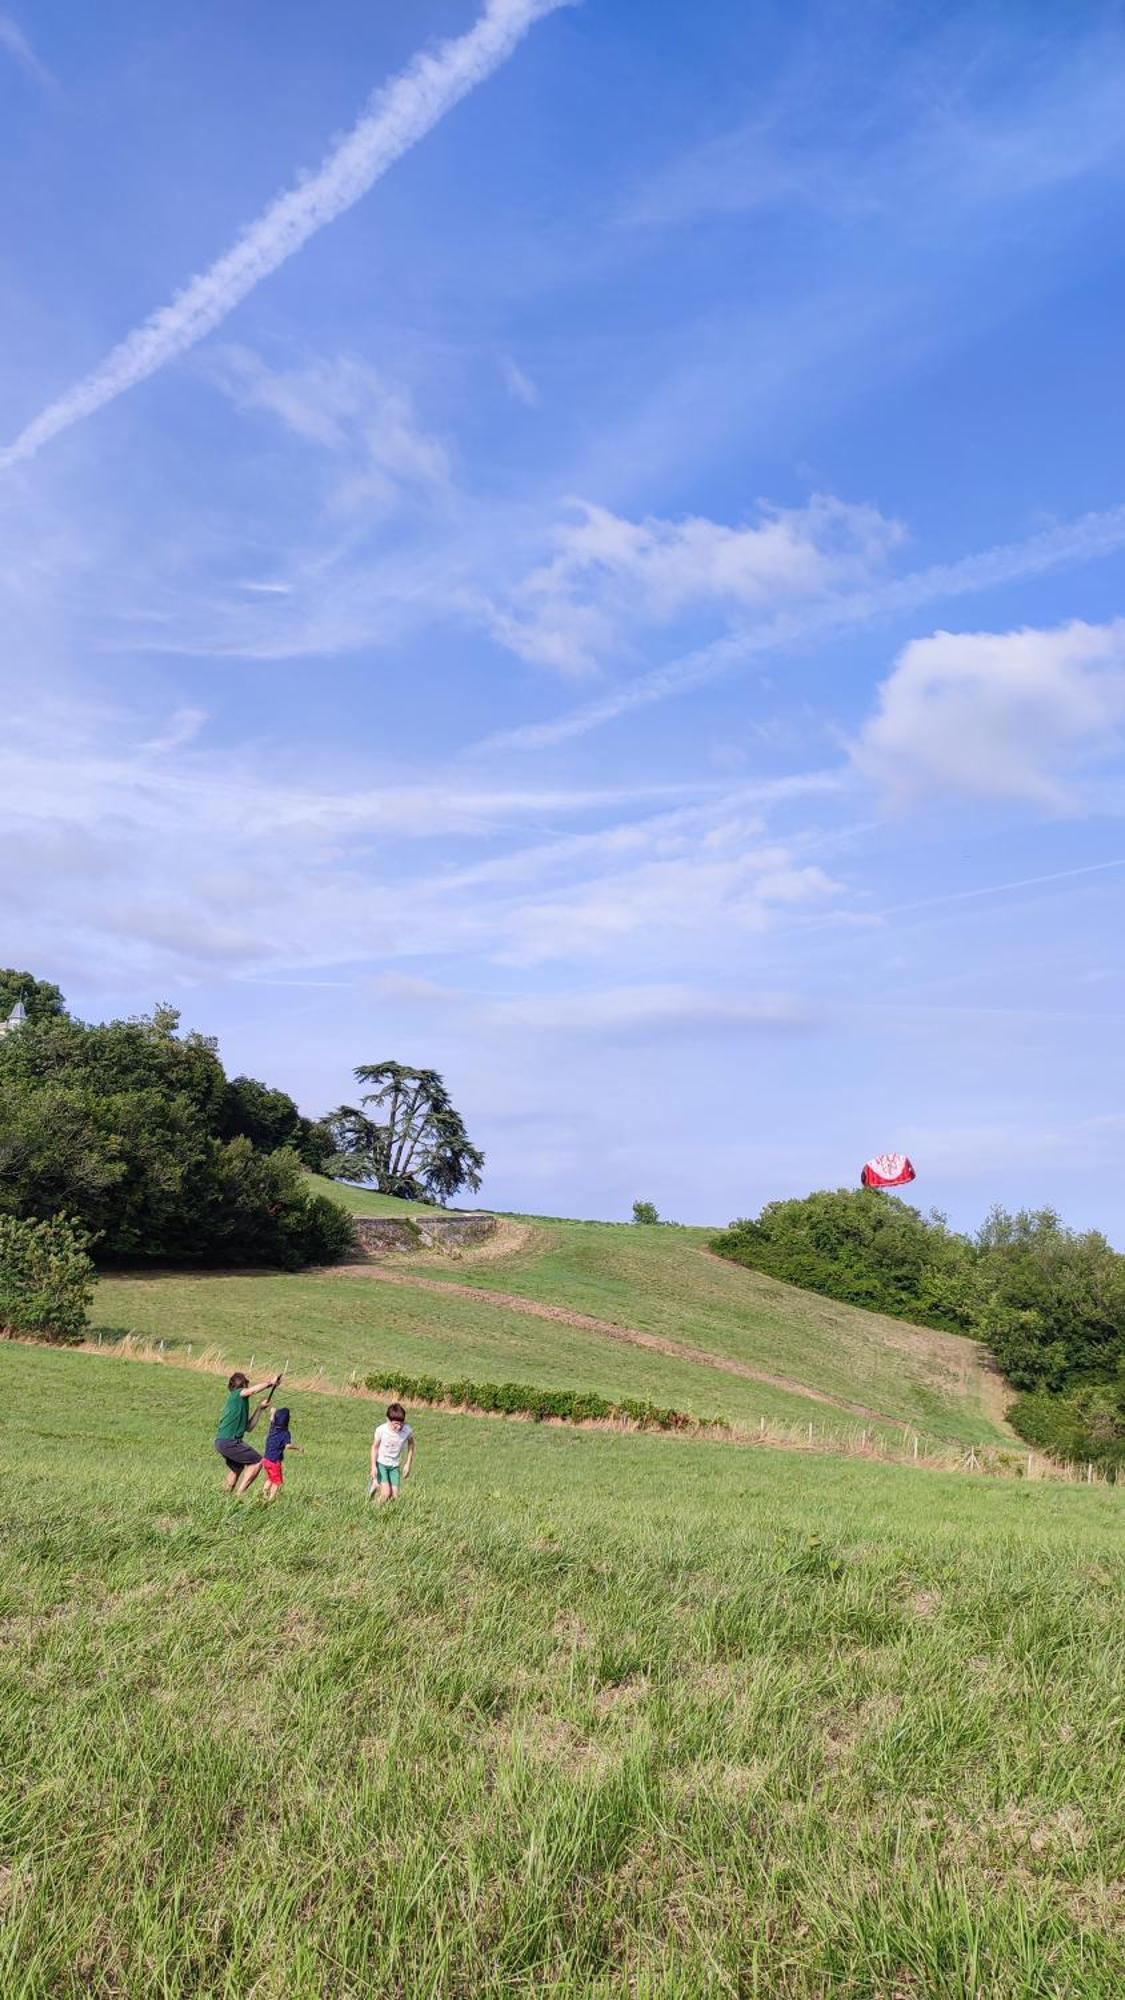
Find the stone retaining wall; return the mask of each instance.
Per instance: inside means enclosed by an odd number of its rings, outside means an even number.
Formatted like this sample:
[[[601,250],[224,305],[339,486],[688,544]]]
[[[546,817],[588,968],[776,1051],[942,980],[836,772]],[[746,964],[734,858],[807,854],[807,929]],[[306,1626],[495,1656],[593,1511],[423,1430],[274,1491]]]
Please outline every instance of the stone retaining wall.
[[[352,1220],[360,1247],[366,1256],[379,1256],[394,1251],[416,1251],[421,1248],[434,1248],[448,1253],[483,1241],[494,1234],[497,1226],[495,1216],[483,1213],[452,1213],[437,1210],[408,1217],[373,1217],[353,1216]]]

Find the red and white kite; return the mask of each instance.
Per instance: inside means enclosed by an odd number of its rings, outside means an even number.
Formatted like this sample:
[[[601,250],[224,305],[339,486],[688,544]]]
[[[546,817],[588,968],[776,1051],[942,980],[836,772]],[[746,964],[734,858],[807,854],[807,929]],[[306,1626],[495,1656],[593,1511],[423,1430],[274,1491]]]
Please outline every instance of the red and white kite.
[[[909,1158],[900,1153],[886,1153],[870,1159],[864,1166],[861,1175],[861,1186],[884,1189],[904,1186],[916,1178],[915,1170]]]

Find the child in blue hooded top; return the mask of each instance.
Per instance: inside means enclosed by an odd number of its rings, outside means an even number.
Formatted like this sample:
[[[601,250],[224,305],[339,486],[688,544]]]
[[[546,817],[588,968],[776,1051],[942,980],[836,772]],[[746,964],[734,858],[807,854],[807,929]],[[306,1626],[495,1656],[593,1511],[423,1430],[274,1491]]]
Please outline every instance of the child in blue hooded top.
[[[290,1411],[287,1406],[271,1411],[271,1423],[263,1453],[263,1467],[267,1480],[267,1488],[264,1498],[269,1502],[276,1498],[283,1484],[283,1462],[286,1449],[297,1451],[302,1449],[293,1442],[290,1430]]]

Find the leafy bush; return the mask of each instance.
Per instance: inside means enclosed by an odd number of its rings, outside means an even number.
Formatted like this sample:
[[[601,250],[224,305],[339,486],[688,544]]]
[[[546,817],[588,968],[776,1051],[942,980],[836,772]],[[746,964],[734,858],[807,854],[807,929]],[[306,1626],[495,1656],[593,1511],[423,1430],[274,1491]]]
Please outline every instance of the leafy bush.
[[[532,1417],[536,1421],[553,1419],[577,1423],[602,1420],[627,1420],[642,1428],[661,1430],[693,1430],[702,1426],[726,1428],[725,1419],[701,1418],[634,1399],[611,1401],[596,1392],[541,1388],[521,1383],[475,1383],[468,1381],[443,1382],[431,1376],[409,1377],[397,1372],[370,1374],[365,1378],[366,1389],[398,1395],[415,1403],[450,1403],[487,1413]]]
[[[7,1334],[33,1335],[64,1344],[74,1344],[82,1340],[95,1275],[85,1232],[72,1221],[60,1218],[36,1222],[0,1215],[0,1330]]]
[[[944,1262],[949,1238],[942,1217],[926,1218],[903,1201],[869,1190],[819,1191],[804,1199],[769,1203],[756,1219],[737,1219],[711,1246],[722,1255],[776,1277],[848,1303],[901,1316],[916,1316],[937,1268]],[[935,1300],[934,1317],[942,1310]]]

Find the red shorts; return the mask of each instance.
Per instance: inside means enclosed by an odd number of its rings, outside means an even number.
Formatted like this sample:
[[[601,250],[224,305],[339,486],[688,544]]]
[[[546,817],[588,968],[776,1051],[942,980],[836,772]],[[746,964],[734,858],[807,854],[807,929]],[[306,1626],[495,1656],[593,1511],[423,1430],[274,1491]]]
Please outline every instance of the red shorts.
[[[283,1466],[281,1462],[275,1462],[264,1458],[263,1465],[267,1478],[271,1484],[280,1487],[283,1483]]]

